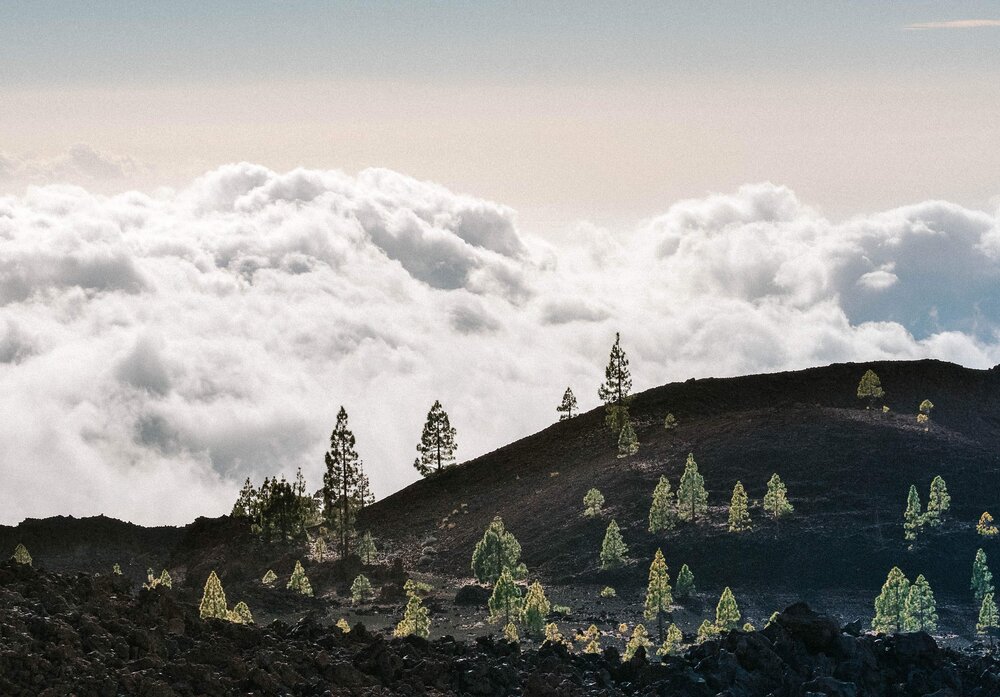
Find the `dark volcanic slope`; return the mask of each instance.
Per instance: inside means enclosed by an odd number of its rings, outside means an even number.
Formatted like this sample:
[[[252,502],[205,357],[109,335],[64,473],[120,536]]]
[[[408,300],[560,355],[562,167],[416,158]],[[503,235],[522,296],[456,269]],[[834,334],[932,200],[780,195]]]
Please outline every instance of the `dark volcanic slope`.
[[[876,591],[894,563],[910,576],[923,572],[938,593],[966,593],[972,555],[983,539],[974,533],[974,524],[984,509],[999,514],[1000,370],[976,371],[937,361],[840,364],[802,371],[728,379],[701,379],[663,386],[636,395],[632,408],[642,449],[636,457],[617,460],[613,439],[603,427],[603,409],[589,412],[406,488],[369,508],[362,522],[403,548],[419,551],[418,539],[434,528],[438,539],[432,570],[467,575],[472,547],[494,515],[500,515],[521,542],[528,567],[549,581],[594,580],[603,528],[615,517],[643,570],[626,574],[633,583],[645,582],[645,566],[657,546],[662,546],[672,569],[689,562],[702,588],[730,585],[737,591],[754,586],[805,596],[831,589]],[[688,452],[693,452],[709,489],[710,521],[654,537],[645,530],[652,489],[661,474],[667,474],[675,490]],[[940,472],[952,493],[952,518],[941,532],[925,535],[914,551],[907,551],[902,540],[902,516],[909,484],[916,484],[925,503],[931,478]],[[778,472],[787,484],[796,515],[777,531],[759,508],[771,472]],[[735,482],[741,479],[754,503],[755,531],[739,537],[725,532],[726,508]],[[865,412],[854,394],[860,377],[869,366],[881,376],[891,414]],[[606,517],[595,521],[581,516],[583,495],[594,485],[606,495]],[[936,405],[928,432],[914,422],[918,404],[927,397]],[[661,424],[667,411],[678,417],[680,427],[666,432]],[[464,502],[468,513],[452,513]]]

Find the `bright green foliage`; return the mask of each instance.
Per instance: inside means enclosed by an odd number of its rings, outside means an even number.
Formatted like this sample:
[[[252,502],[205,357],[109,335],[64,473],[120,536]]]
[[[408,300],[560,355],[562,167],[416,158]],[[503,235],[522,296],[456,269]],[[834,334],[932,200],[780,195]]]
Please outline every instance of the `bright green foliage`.
[[[697,631],[697,638],[700,643],[714,638],[720,634],[720,630],[716,624],[711,622],[706,618],[699,627]]]
[[[266,586],[272,587],[277,580],[277,576],[274,571],[269,569],[262,578],[261,583]]]
[[[351,628],[349,624],[344,617],[338,619],[335,625],[337,627],[345,634],[350,632]]]
[[[112,570],[112,574],[115,575],[120,576],[122,575],[122,571],[120,565],[117,563],[115,563]]]
[[[489,600],[490,622],[502,622],[506,625],[518,619],[521,611],[522,599],[520,588],[516,584],[509,570],[505,568],[497,580]]]
[[[252,614],[248,606],[244,601],[240,601],[233,607],[232,614],[239,618],[239,623],[244,624],[252,624],[254,621]]]
[[[979,534],[985,537],[994,537],[999,533],[998,528],[993,523],[994,520],[992,516],[989,512],[984,512],[979,521],[976,528]]]
[[[857,398],[868,401],[868,408],[871,408],[877,401],[885,396],[885,392],[881,386],[880,381],[876,373],[870,369],[865,372],[860,381],[857,390]]]
[[[156,576],[155,578],[152,568],[147,568],[147,582],[143,584],[142,588],[145,590],[151,590],[155,588],[159,585],[159,580]]]
[[[928,399],[924,399],[919,406],[919,410],[920,414],[929,415],[934,407],[934,404]]]
[[[625,422],[619,435],[617,458],[625,458],[636,454],[639,449],[639,445],[635,431],[633,426],[631,420],[626,418]]]
[[[224,619],[228,619],[227,600],[220,580],[214,570],[210,574],[205,585],[202,599],[199,607],[200,617],[203,619],[211,618]]]
[[[429,591],[431,586],[408,579],[404,585],[408,600],[403,617],[394,630],[394,636],[399,637],[413,635],[423,638],[428,638],[430,626],[429,609],[422,604],[421,594]]]
[[[613,587],[605,586],[600,592],[600,597],[608,599],[616,597],[616,591]]]
[[[166,588],[172,588],[172,579],[169,573],[166,569],[163,569],[160,576],[158,580],[158,584]]]
[[[938,618],[936,611],[935,598],[931,586],[922,574],[917,576],[907,595],[904,608],[904,631],[920,631],[931,632],[936,631]]]
[[[571,648],[572,644],[568,644],[559,630],[557,623],[549,623],[544,626],[544,643],[549,644],[566,644]]]
[[[672,530],[676,522],[676,513],[674,507],[674,497],[669,480],[662,474],[654,490],[649,516],[649,531],[655,533],[665,530]]]
[[[17,564],[32,566],[33,561],[31,556],[26,548],[23,544],[19,543],[15,548],[12,558]]]
[[[704,479],[698,470],[698,466],[692,454],[688,454],[685,469],[682,475],[677,493],[678,516],[683,520],[694,521],[699,513],[707,512],[707,501],[708,495],[704,485]]]
[[[577,635],[577,641],[583,645],[583,652],[590,654],[597,654],[601,652],[600,643],[600,633],[598,629],[595,625],[591,624],[586,631]]]
[[[750,622],[749,621],[743,624],[742,631],[747,632],[751,632],[755,631],[754,625]]]
[[[679,570],[676,583],[675,593],[678,598],[688,598],[696,591],[693,573],[685,562]]]
[[[716,626],[721,630],[731,630],[739,626],[739,622],[741,614],[731,589],[727,586],[724,590],[717,605],[716,612]]]
[[[505,530],[502,519],[498,516],[493,519],[482,538],[475,546],[471,564],[472,570],[478,580],[484,583],[495,583],[504,569],[508,569],[515,580],[521,580],[528,574],[524,564],[520,562],[521,548],[513,534]]]
[[[571,388],[567,387],[561,403],[555,410],[560,413],[559,420],[562,421],[571,419],[573,417],[573,413],[577,408],[577,401]]]
[[[516,627],[513,623],[509,623],[505,626],[503,634],[506,642],[511,643],[519,643],[519,637],[518,632]]]
[[[605,501],[604,497],[600,491],[595,488],[590,488],[582,500],[585,506],[584,515],[590,517],[601,515],[601,510]]]
[[[659,640],[663,641],[663,628],[662,621],[664,613],[668,612],[673,601],[668,570],[662,550],[658,549],[650,566],[644,608],[644,618],[651,620],[655,619],[657,623]]]
[[[763,500],[763,504],[764,510],[770,514],[776,520],[793,512],[793,507],[789,502],[787,498],[787,488],[777,473],[774,473],[768,482],[767,491]]]
[[[994,597],[992,592],[985,595],[982,602],[976,629],[977,633],[982,634],[987,634],[1000,628],[1000,617]]]
[[[872,622],[872,631],[888,634],[901,631],[904,626],[906,601],[910,588],[910,583],[901,570],[897,567],[893,567],[890,571],[879,595],[875,601],[875,615]]]
[[[414,464],[417,470],[424,476],[439,472],[445,467],[455,464],[455,452],[457,445],[455,441],[456,431],[450,424],[449,418],[439,401],[435,400],[428,414],[422,433],[420,442],[416,447],[419,455]]]
[[[625,544],[616,521],[612,520],[609,524],[603,541],[600,554],[601,568],[605,570],[619,567],[623,564],[628,553],[628,548]]]
[[[677,427],[678,423],[676,418],[672,413],[668,413],[665,417],[664,422],[664,430],[671,430]]]
[[[599,398],[606,404],[606,424],[614,434],[620,434],[629,418],[628,411],[628,405],[632,399],[630,392],[632,385],[629,368],[629,362],[620,344],[620,335],[616,332],[616,338],[610,354],[609,361],[605,373],[605,382],[599,387]]]
[[[661,646],[656,653],[661,656],[670,656],[679,654],[683,643],[683,634],[676,624],[671,623],[667,629],[666,634]]]
[[[950,502],[951,498],[947,490],[946,484],[943,478],[939,475],[934,477],[931,484],[927,508],[925,515],[926,521],[933,527],[937,527],[941,525],[944,517],[950,506]]]
[[[286,588],[293,590],[309,597],[313,597],[313,590],[301,562],[297,560],[292,574]]]
[[[525,628],[526,632],[529,636],[537,636],[541,635],[545,626],[545,620],[550,610],[550,604],[545,595],[543,586],[536,580],[528,588],[521,610],[521,621]]]
[[[773,611],[768,620],[765,624],[765,627],[769,626],[775,623],[779,615],[779,611]]]
[[[330,435],[330,446],[324,457],[326,466],[323,483],[323,515],[327,524],[335,533],[339,539],[340,554],[342,559],[346,559],[350,550],[350,541],[354,533],[354,525],[357,512],[363,502],[363,492],[359,492],[362,483],[363,471],[363,464],[356,449],[356,438],[348,426],[348,415],[342,405],[338,413],[335,426]]]
[[[362,603],[370,599],[374,596],[373,590],[370,582],[364,574],[359,574],[354,580],[351,587],[351,591],[352,603],[357,604]]]
[[[729,510],[729,532],[743,532],[751,529],[751,522],[748,510],[749,500],[742,484],[739,480],[734,487]]]
[[[358,543],[357,552],[363,563],[371,565],[374,561],[378,552],[370,531],[366,531],[361,537]]]
[[[653,645],[643,624],[637,624],[633,630],[631,637],[627,643],[622,657],[624,661],[628,661],[632,659],[640,647],[642,647],[647,650]]]
[[[907,505],[904,514],[904,539],[909,542],[915,541],[918,532],[923,523],[923,519],[919,497],[915,486],[911,485],[907,499]]]
[[[983,549],[979,548],[974,559],[971,586],[977,603],[981,603],[983,598],[987,595],[994,592],[993,577],[991,572],[987,564],[987,556]]]

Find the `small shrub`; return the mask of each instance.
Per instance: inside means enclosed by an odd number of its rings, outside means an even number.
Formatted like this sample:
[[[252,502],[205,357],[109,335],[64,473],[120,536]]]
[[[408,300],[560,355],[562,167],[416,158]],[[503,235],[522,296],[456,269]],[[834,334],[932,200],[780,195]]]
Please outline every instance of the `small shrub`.
[[[677,420],[672,413],[668,413],[665,417],[664,422],[664,430],[671,430],[677,427],[678,423]]]
[[[268,587],[273,587],[273,586],[277,579],[277,576],[274,571],[269,569],[265,574],[261,580],[262,584]]]
[[[985,537],[995,537],[998,533],[998,528],[993,523],[994,520],[992,516],[989,512],[984,512],[979,521],[976,528],[979,534]]]
[[[351,587],[351,596],[353,604],[358,604],[364,602],[373,596],[373,590],[370,581],[363,574],[359,574],[354,580]]]
[[[600,598],[616,598],[616,592],[614,588],[609,586],[605,586],[600,592]]]
[[[287,589],[293,590],[303,595],[313,597],[313,590],[300,560],[296,562],[293,572],[287,585]]]
[[[351,632],[351,627],[345,618],[341,617],[337,622],[336,625],[344,634]]]
[[[591,488],[586,494],[583,500],[585,508],[584,515],[590,517],[600,516],[605,499],[599,490],[595,488]]]
[[[509,622],[505,627],[503,632],[504,638],[508,643],[519,643],[519,637],[517,629],[513,622]]]
[[[17,564],[32,566],[33,561],[31,556],[25,546],[19,543],[15,548],[12,558]]]
[[[122,575],[122,571],[120,565],[121,564],[115,563],[113,566],[112,573],[113,575],[120,576]]]

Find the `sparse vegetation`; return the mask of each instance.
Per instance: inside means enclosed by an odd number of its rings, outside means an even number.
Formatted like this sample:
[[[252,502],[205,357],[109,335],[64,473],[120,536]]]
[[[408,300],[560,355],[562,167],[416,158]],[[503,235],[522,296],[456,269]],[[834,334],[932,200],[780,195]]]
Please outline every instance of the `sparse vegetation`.
[[[720,633],[718,626],[714,623],[707,619],[705,619],[698,628],[697,633],[697,638],[699,642],[702,642],[716,638]]]
[[[269,569],[262,578],[261,581],[262,584],[268,587],[273,587],[273,586],[277,580],[277,576],[273,570]]]
[[[517,627],[512,622],[505,624],[503,635],[505,640],[509,643],[518,643],[520,639],[518,634]]]
[[[254,619],[248,605],[243,601],[239,601],[234,607],[230,614],[230,621],[242,624],[250,624],[254,623]]]
[[[600,556],[601,568],[605,570],[616,568],[624,564],[628,553],[628,548],[623,540],[617,521],[613,520],[608,525],[601,549]]]
[[[704,477],[699,473],[697,464],[692,453],[689,453],[677,492],[677,502],[678,516],[683,520],[694,522],[698,514],[707,512],[707,501],[708,495],[704,485]]]
[[[601,492],[595,488],[591,488],[586,493],[583,500],[584,506],[584,515],[591,517],[600,516],[605,499]]]
[[[749,500],[742,484],[739,480],[734,487],[729,510],[729,516],[728,527],[729,531],[738,533],[750,530],[751,526],[751,522],[748,510]]]
[[[338,628],[345,634],[349,633],[351,631],[351,627],[345,618],[342,617],[338,619],[335,625]]]
[[[609,599],[616,597],[617,594],[615,589],[609,586],[605,586],[600,592],[599,594],[601,598]]]
[[[294,591],[306,596],[313,597],[313,591],[310,582],[300,561],[297,560],[291,576],[286,588]]]
[[[568,420],[574,417],[574,412],[577,408],[577,401],[571,388],[567,387],[560,404],[555,410],[560,413],[559,420],[562,421]]]
[[[984,512],[981,516],[977,524],[976,529],[979,534],[985,537],[995,537],[998,533],[998,529],[994,524],[993,516],[988,512]]]
[[[783,517],[791,514],[794,510],[787,497],[787,487],[777,473],[773,473],[767,484],[767,489],[763,501],[763,507],[772,517],[776,521]]]
[[[664,419],[664,430],[672,430],[676,428],[678,424],[678,421],[672,413],[668,413]]]
[[[112,570],[112,574],[117,576],[121,576],[122,575],[122,571],[120,566],[117,562],[113,566]]]
[[[416,446],[419,455],[414,464],[419,473],[425,476],[439,472],[445,467],[455,464],[455,451],[457,447],[455,439],[456,429],[451,426],[449,418],[439,401],[435,400],[428,414],[421,436],[420,443]]]
[[[600,641],[600,633],[597,627],[592,623],[585,632],[579,633],[576,638],[578,643],[582,645],[583,652],[589,654],[597,654],[601,652]]]
[[[636,454],[639,449],[639,444],[637,438],[631,419],[626,418],[622,429],[619,435],[618,446],[618,458],[625,458]]]
[[[683,643],[683,634],[676,624],[671,623],[666,631],[665,637],[660,647],[656,653],[661,656],[672,656],[680,653]]]
[[[611,350],[609,361],[605,371],[605,381],[600,387],[598,393],[599,398],[604,402],[606,409],[606,424],[614,434],[621,434],[629,418],[628,406],[632,399],[630,393],[632,386],[628,360],[625,353],[620,344],[620,334],[616,332],[616,338]]]
[[[521,548],[513,534],[505,530],[502,519],[498,516],[494,518],[481,539],[475,546],[472,558],[472,570],[478,580],[483,583],[495,583],[504,569],[509,570],[513,579],[518,580],[526,578],[527,570],[524,564],[520,562]]]

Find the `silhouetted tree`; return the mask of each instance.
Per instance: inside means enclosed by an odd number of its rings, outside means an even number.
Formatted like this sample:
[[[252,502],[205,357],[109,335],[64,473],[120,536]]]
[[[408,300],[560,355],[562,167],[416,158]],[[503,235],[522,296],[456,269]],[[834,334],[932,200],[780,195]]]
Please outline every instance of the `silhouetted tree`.
[[[559,420],[561,421],[568,420],[572,418],[577,407],[577,401],[571,388],[567,387],[560,404],[555,410],[560,413]]]
[[[339,538],[341,559],[349,555],[349,545],[353,530],[361,470],[361,462],[356,449],[356,440],[354,434],[348,427],[348,414],[342,406],[338,413],[336,423],[330,437],[330,448],[325,456],[326,470],[323,489],[324,507],[324,517]]]
[[[457,445],[455,441],[456,431],[450,424],[449,418],[439,401],[435,400],[428,414],[421,437],[420,443],[416,446],[419,456],[415,462],[415,466],[422,475],[427,476],[455,463],[455,452]]]
[[[606,405],[606,424],[611,430],[613,434],[620,434],[628,418],[628,406],[631,400],[630,392],[632,385],[628,360],[620,344],[620,334],[616,332],[616,338],[610,353],[609,361],[605,373],[605,382],[599,387],[599,397]]]

